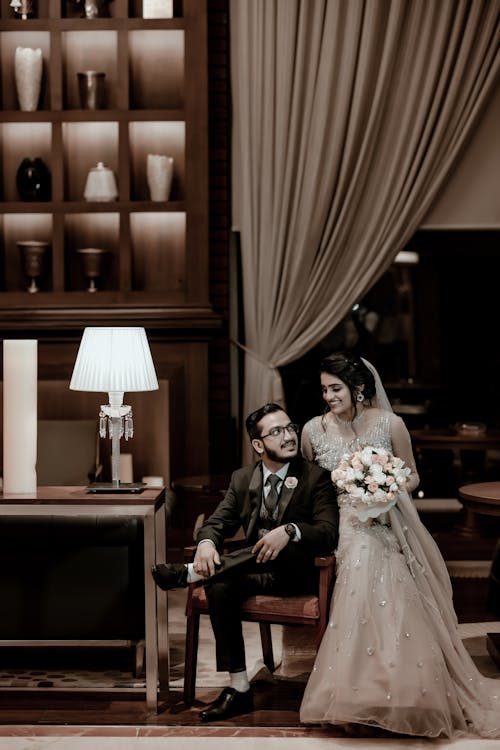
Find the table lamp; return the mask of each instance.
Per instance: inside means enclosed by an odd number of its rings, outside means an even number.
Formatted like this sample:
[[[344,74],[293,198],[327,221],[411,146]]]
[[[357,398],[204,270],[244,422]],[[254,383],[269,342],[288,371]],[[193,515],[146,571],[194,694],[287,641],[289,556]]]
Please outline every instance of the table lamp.
[[[131,407],[123,404],[124,392],[136,392],[154,390],[159,388],[145,329],[138,327],[92,327],[84,329],[69,388],[73,390],[97,392],[109,392],[109,404],[101,406],[99,417],[99,433],[102,438],[108,435],[112,442],[112,454],[111,458],[112,476],[112,483],[93,483],[86,489],[90,492],[135,493],[140,492],[145,488],[145,483],[120,483],[120,440],[123,435],[126,440],[133,437],[133,419]]]

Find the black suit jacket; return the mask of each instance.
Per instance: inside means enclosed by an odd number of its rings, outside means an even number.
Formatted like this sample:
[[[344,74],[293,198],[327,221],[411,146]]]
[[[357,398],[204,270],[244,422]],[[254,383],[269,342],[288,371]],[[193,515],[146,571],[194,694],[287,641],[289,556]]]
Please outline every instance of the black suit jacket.
[[[278,506],[278,525],[293,522],[300,528],[301,538],[300,542],[288,544],[286,548],[297,562],[309,560],[319,555],[332,553],[336,547],[338,536],[338,508],[335,489],[329,473],[314,463],[299,456],[290,463],[287,477],[296,477],[298,483],[294,489],[283,485]],[[222,501],[201,528],[197,536],[197,541],[210,538],[219,548],[225,539],[232,536],[242,527],[249,545],[257,541],[257,528],[263,488],[262,461],[252,466],[247,466],[237,470],[232,474],[230,485]]]

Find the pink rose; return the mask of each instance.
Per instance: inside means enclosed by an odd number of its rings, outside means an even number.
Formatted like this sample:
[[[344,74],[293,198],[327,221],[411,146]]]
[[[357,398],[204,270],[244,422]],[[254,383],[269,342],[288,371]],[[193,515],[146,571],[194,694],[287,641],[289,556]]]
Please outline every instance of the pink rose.
[[[288,476],[285,480],[285,486],[289,489],[295,489],[298,483],[298,481],[297,477],[292,476]]]

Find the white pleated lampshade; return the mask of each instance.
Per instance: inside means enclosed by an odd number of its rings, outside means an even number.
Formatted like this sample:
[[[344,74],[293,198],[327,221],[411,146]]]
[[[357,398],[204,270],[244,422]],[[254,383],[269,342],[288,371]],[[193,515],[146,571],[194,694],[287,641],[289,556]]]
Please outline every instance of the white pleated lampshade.
[[[91,327],[85,329],[82,337],[70,384],[72,390],[103,392],[132,392],[156,390],[159,386],[144,327]]]

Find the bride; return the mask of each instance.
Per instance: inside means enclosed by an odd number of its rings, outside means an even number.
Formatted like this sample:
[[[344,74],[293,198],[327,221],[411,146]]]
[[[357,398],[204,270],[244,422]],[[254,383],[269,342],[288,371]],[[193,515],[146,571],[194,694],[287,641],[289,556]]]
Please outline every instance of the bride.
[[[367,361],[349,352],[334,354],[321,363],[322,394],[329,410],[305,424],[302,435],[302,453],[330,471],[337,467],[343,455],[368,445],[385,449],[404,460],[410,471],[406,490],[399,491],[395,506],[371,511],[378,516],[361,521],[359,511],[351,505],[347,494],[339,494],[340,519],[339,542],[336,554],[337,574],[329,622],[301,703],[300,716],[302,723],[368,725],[399,733],[431,737],[453,737],[475,734],[485,737],[500,737],[500,680],[487,679],[479,673],[458,636],[449,575],[436,544],[419,519],[409,494],[419,483],[408,431],[400,417],[393,413],[377,372]]]

